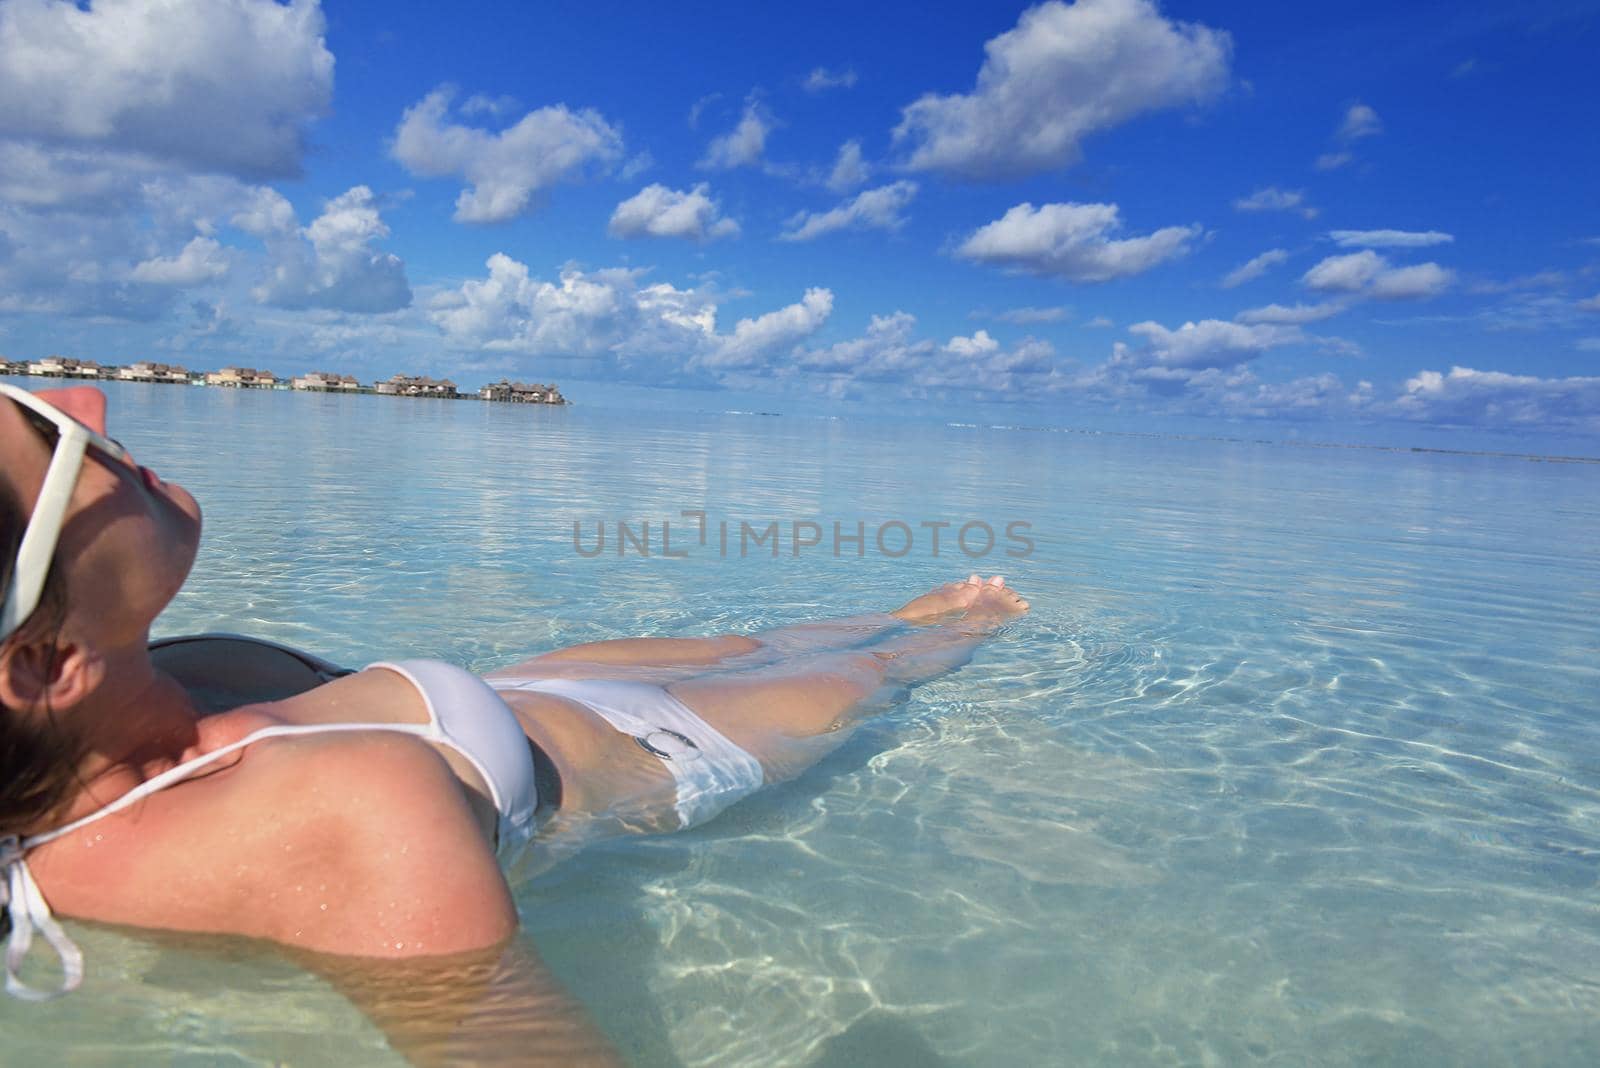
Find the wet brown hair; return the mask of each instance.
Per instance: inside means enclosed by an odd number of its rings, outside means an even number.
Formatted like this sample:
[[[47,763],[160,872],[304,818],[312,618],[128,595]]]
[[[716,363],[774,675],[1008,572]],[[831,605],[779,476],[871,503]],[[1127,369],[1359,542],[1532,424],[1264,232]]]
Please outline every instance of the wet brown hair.
[[[32,829],[64,808],[81,784],[77,773],[84,753],[82,740],[60,723],[47,707],[45,717],[24,716],[0,703],[0,836],[21,833],[23,829]],[[60,568],[53,563],[35,611],[14,634],[0,642],[0,646],[50,635],[54,656],[53,638],[65,620],[67,596]],[[9,485],[0,479],[0,590],[9,589],[18,549],[29,519]]]

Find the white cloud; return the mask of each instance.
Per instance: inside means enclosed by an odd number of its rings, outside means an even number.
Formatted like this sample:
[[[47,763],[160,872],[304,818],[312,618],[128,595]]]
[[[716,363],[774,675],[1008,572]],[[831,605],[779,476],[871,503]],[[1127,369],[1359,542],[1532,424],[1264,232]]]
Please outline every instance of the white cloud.
[[[808,92],[817,93],[837,88],[853,88],[857,82],[857,73],[852,69],[843,69],[836,71],[823,67],[817,67],[812,70],[802,84]]]
[[[1143,339],[1147,345],[1140,362],[1165,367],[1191,369],[1230,367],[1253,359],[1271,348],[1306,340],[1296,327],[1273,324],[1248,325],[1218,320],[1204,320],[1200,322],[1186,322],[1176,330],[1170,330],[1152,321],[1129,326],[1129,332]]]
[[[991,355],[1000,350],[1000,344],[985,331],[980,329],[972,336],[954,336],[946,344],[947,351],[964,359],[976,359]]]
[[[1334,374],[1324,373],[1280,383],[1263,382],[1252,373],[1248,363],[1272,348],[1293,343],[1320,343],[1325,340],[1306,336],[1293,326],[1277,325],[1243,326],[1210,320],[1171,331],[1151,322],[1130,328],[1147,342],[1139,349],[1117,342],[1108,361],[1072,380],[1072,390],[1138,410],[1247,418],[1303,419],[1362,414],[1374,408],[1373,386],[1364,381],[1349,389]]]
[[[1198,103],[1216,96],[1228,83],[1231,42],[1227,33],[1164,18],[1150,0],[1080,0],[1072,5],[1050,0],[1023,12],[1016,27],[985,43],[986,56],[971,94],[927,94],[904,109],[893,138],[910,150],[906,165],[915,170],[943,170],[971,179],[1004,179],[1067,166],[1081,158],[1080,142],[1089,134],[1114,127],[1143,112]]]
[[[954,336],[942,344],[915,336],[916,318],[901,310],[886,316],[873,316],[864,335],[819,349],[799,350],[795,364],[804,371],[832,377],[836,382],[890,382],[912,391],[949,389],[1005,395],[1036,394],[1055,385],[1054,349],[1049,343],[1028,337],[1009,349],[982,329],[969,336]]]
[[[1372,384],[1362,381],[1352,390],[1330,372],[1279,383],[1263,382],[1246,367],[1208,368],[1195,371],[1175,368],[1153,368],[1119,376],[1113,362],[1091,379],[1091,383],[1120,401],[1135,400],[1145,402],[1141,406],[1212,417],[1301,420],[1361,414],[1373,406]]]
[[[1568,281],[1567,273],[1557,270],[1544,270],[1514,277],[1502,281],[1484,280],[1474,283],[1469,290],[1476,294],[1500,294],[1539,289],[1559,289],[1565,287]]]
[[[1047,341],[1028,337],[1008,349],[982,330],[970,337],[953,337],[940,347],[935,362],[911,378],[910,385],[921,388],[941,388],[962,391],[977,391],[1022,399],[1032,398],[1063,388],[1067,382],[1056,366],[1054,347]]]
[[[1576,306],[1581,310],[1593,312],[1600,312],[1600,292],[1594,296],[1586,299],[1576,301]]]
[[[100,150],[182,169],[254,177],[299,175],[306,124],[327,110],[332,91],[334,61],[323,40],[324,20],[316,0],[297,0],[287,5],[272,2],[185,0],[99,0],[91,6],[38,0],[9,0],[0,13],[0,136],[55,148]]]
[[[622,134],[594,110],[573,111],[559,104],[530,111],[515,124],[498,132],[449,121],[448,114],[455,90],[447,87],[435,90],[403,113],[390,152],[410,173],[430,177],[460,176],[470,185],[457,197],[455,219],[462,222],[488,223],[505,221],[529,211],[536,195],[560,181],[577,179],[590,165],[611,163],[622,157]]]
[[[957,250],[958,255],[975,261],[1041,275],[1053,275],[1077,282],[1100,282],[1136,275],[1188,252],[1188,243],[1202,232],[1199,226],[1168,227],[1142,237],[1113,239],[1121,225],[1116,204],[1045,204],[1036,209],[1030,202],[1014,206],[1000,219],[983,226],[967,238]]]
[[[1384,257],[1370,250],[1328,257],[1307,271],[1302,280],[1309,288],[1322,292],[1357,294],[1385,300],[1424,299],[1439,295],[1454,282],[1454,273],[1433,262],[1398,268],[1392,267]]]
[[[655,167],[655,160],[652,154],[647,150],[641,150],[626,161],[617,172],[617,177],[623,181],[631,181]]]
[[[1241,312],[1234,317],[1237,322],[1248,324],[1269,324],[1302,325],[1331,318],[1345,309],[1345,305],[1335,302],[1327,302],[1314,305],[1299,304],[1288,306],[1273,304]]]
[[[1113,320],[1104,316],[1095,316],[1084,325],[1091,328],[1100,329],[1112,328],[1116,325]]]
[[[1340,230],[1330,231],[1328,236],[1339,246],[1349,248],[1374,248],[1397,247],[1408,248],[1427,247],[1454,242],[1453,234],[1437,231],[1421,232],[1384,229],[1380,230]]]
[[[633,197],[619,204],[610,219],[609,232],[614,236],[626,238],[650,237],[686,239],[701,243],[719,238],[736,236],[741,229],[735,220],[719,217],[719,207],[709,194],[709,185],[702,183],[687,192],[673,190],[659,184],[650,184]]]
[[[1276,187],[1266,187],[1256,191],[1249,196],[1236,199],[1233,203],[1235,210],[1249,212],[1293,211],[1308,219],[1315,218],[1319,210],[1305,203],[1305,192],[1301,190],[1283,190]]]
[[[495,118],[513,113],[521,106],[516,97],[508,95],[493,97],[486,94],[474,94],[461,104],[460,112],[463,116],[488,115]]]
[[[93,155],[74,151],[10,151],[0,144],[0,301],[9,309],[71,316],[148,321],[169,309],[186,285],[210,285],[234,258],[234,250],[201,244],[186,248],[196,237],[214,241],[219,217],[224,219],[254,195],[251,189],[233,178],[185,176],[147,167],[111,168],[100,157],[86,161],[83,171],[62,164],[71,157]],[[53,187],[50,196],[16,202],[4,194],[12,185],[54,175],[69,179]]]
[[[785,223],[790,228],[778,236],[780,241],[807,241],[843,229],[872,229],[897,230],[905,224],[904,211],[919,190],[916,182],[899,181],[889,185],[864,191],[851,200],[827,212],[799,213]]]
[[[210,238],[196,236],[175,257],[155,257],[137,264],[129,275],[133,281],[166,286],[191,287],[218,280],[227,274],[230,264],[226,253],[218,242]]]
[[[372,245],[389,235],[370,188],[357,186],[325,203],[324,212],[303,229],[298,227],[292,207],[276,191],[261,189],[255,203],[232,218],[236,226],[263,239],[269,255],[268,275],[251,293],[258,302],[291,309],[319,308],[362,313],[383,313],[406,307],[412,300],[402,261],[394,254],[377,251]]]
[[[1364,290],[1387,266],[1387,262],[1380,254],[1370,251],[1327,257],[1305,273],[1303,280],[1307,286],[1318,291],[1355,293]]]
[[[1349,107],[1336,134],[1338,140],[1345,143],[1376,135],[1382,131],[1383,125],[1375,110],[1369,106],[1361,103],[1356,103]]]
[[[292,204],[277,191],[267,187],[257,187],[249,192],[248,197],[232,215],[230,221],[235,227],[262,239],[281,233],[298,229],[298,221]]]
[[[24,210],[46,210],[63,207],[101,215],[124,209],[138,200],[138,182],[150,177],[155,168],[147,162],[129,157],[110,158],[106,153],[63,148],[44,149],[36,145],[0,142],[0,201]]]
[[[863,160],[860,141],[852,140],[844,143],[841,147],[825,184],[833,192],[843,194],[863,184],[871,177],[871,167]]]
[[[1427,369],[1405,382],[1405,392],[1394,402],[1393,409],[1402,416],[1438,423],[1462,425],[1531,427],[1570,426],[1600,431],[1600,377],[1543,378],[1474,369],[1456,366],[1447,375]]]
[[[1367,293],[1374,298],[1385,300],[1429,299],[1445,291],[1453,283],[1454,273],[1435,263],[1429,262],[1417,265],[1387,270],[1374,279]]]
[[[734,331],[692,365],[714,369],[747,369],[787,355],[801,342],[819,329],[831,314],[834,295],[827,288],[808,288],[800,302],[755,318],[742,319],[736,325]]]
[[[1341,168],[1353,162],[1355,157],[1350,148],[1356,141],[1382,133],[1382,123],[1374,109],[1364,104],[1356,103],[1348,108],[1340,125],[1333,138],[1340,147],[1335,150],[1321,154],[1315,161],[1315,168],[1320,171],[1329,171]]]
[[[887,316],[873,316],[863,337],[834,344],[825,348],[802,351],[797,358],[798,366],[810,371],[843,374],[861,380],[887,380],[902,379],[927,363],[935,347],[932,342],[914,339],[915,317],[901,310]]]
[[[997,320],[1016,325],[1025,325],[1039,323],[1059,322],[1064,320],[1071,314],[1068,308],[1061,306],[1051,306],[1049,307],[1020,307],[1000,312],[993,317]]]
[[[708,107],[721,99],[723,94],[719,92],[711,92],[697,99],[691,106],[686,119],[688,126],[692,129],[698,129],[701,118]]]
[[[698,370],[716,378],[783,365],[797,345],[823,325],[832,311],[833,294],[825,288],[808,288],[801,301],[766,314],[740,320],[729,334],[717,333],[717,295],[708,288],[680,289],[668,283],[646,284],[643,269],[607,269],[588,272],[569,266],[555,283],[532,277],[526,265],[498,252],[487,260],[488,275],[435,296],[429,315],[449,343],[459,348],[539,357],[600,358],[616,361],[618,374],[638,377],[647,370],[656,380]]]
[[[217,282],[235,253],[220,245],[216,225],[255,193],[236,176],[299,175],[307,126],[328,108],[334,62],[323,41],[323,16],[315,1],[230,0],[226,2],[103,0],[90,4],[8,0],[0,3],[0,248],[0,298],[8,308],[50,314],[149,322],[170,309],[183,288]]]
[[[1259,277],[1272,268],[1286,262],[1290,254],[1284,249],[1272,249],[1253,258],[1227,274],[1220,283],[1223,288],[1234,288]]]
[[[740,119],[734,129],[713,139],[698,166],[703,169],[730,169],[746,166],[756,166],[762,162],[766,141],[776,122],[758,101],[750,98],[746,103]]]
[[[1303,377],[1283,383],[1259,382],[1247,371],[1213,392],[1208,390],[1203,403],[1218,413],[1234,417],[1285,419],[1301,419],[1358,414],[1371,409],[1375,400],[1371,382],[1361,381],[1352,389],[1331,373]]]
[[[461,348],[539,356],[589,357],[693,351],[715,335],[715,301],[700,291],[678,289],[666,284],[644,285],[639,270],[604,270],[587,273],[572,267],[562,271],[558,284],[532,278],[526,265],[498,252],[487,260],[488,277],[467,281],[458,289],[435,296],[430,316],[450,343]]]

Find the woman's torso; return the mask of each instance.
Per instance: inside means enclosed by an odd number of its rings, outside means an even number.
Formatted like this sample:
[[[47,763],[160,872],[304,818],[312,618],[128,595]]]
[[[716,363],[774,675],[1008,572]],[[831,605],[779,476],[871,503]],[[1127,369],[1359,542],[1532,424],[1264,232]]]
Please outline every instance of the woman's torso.
[[[146,869],[209,863],[213,858],[197,856],[186,844],[236,838],[237,827],[210,827],[219,813],[249,825],[252,836],[267,833],[280,804],[281,758],[338,751],[337,774],[359,779],[368,760],[382,760],[391,746],[428,746],[450,769],[456,789],[470,808],[484,846],[494,849],[499,818],[488,783],[473,761],[455,749],[413,736],[375,730],[334,735],[312,734],[254,742],[182,782],[144,798],[132,807],[35,849],[29,854],[34,873],[52,906],[65,914],[108,922],[189,929],[182,915],[167,923],[133,909],[119,889]],[[349,724],[427,724],[429,716],[426,698],[402,675],[390,670],[369,669],[327,682],[306,676],[304,690],[278,700],[255,701],[199,717],[180,751],[136,769],[119,769],[95,780],[63,823],[84,816],[173,766],[239,743],[265,728]],[[530,691],[500,693],[527,739],[544,751],[561,777],[564,810],[581,814],[614,809],[645,813],[671,780],[648,755],[573,702]],[[269,841],[260,851],[315,848],[316,842]],[[218,694],[212,679],[211,701],[249,694]],[[373,842],[372,849],[391,848],[389,843]]]

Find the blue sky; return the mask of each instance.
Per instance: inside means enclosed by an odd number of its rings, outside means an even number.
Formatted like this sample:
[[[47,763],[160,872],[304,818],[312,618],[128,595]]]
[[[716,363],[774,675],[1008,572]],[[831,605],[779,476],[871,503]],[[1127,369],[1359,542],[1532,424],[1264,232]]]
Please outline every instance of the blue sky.
[[[208,0],[0,3],[0,351],[13,358],[47,355],[348,372],[366,380],[401,371],[450,375],[468,387],[503,376],[557,381],[579,402],[741,407],[1394,443],[1600,451],[1600,215],[1597,200],[1600,3],[1298,5],[1080,0],[1073,4],[692,5],[459,3],[452,6]]]

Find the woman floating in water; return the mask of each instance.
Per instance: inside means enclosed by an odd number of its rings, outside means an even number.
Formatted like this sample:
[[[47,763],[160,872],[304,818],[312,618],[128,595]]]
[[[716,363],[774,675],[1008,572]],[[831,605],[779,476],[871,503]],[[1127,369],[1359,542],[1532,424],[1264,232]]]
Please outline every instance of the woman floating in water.
[[[62,992],[81,981],[82,956],[51,913],[150,929],[244,936],[278,943],[346,990],[411,1058],[608,1063],[606,1043],[514,935],[518,920],[501,862],[548,839],[551,827],[656,832],[697,825],[765,783],[792,778],[837,746],[885,693],[955,668],[988,633],[1029,606],[997,577],[949,583],[890,613],[740,636],[607,640],[544,654],[481,678],[443,662],[406,660],[348,673],[284,647],[226,636],[149,643],[149,627],[186,580],[199,542],[201,512],[191,494],[140,466],[105,431],[105,395],[88,386],[33,394],[0,384],[0,590],[0,898],[8,911],[7,992],[25,998],[46,997],[17,974],[35,936],[48,940],[62,961]]]

